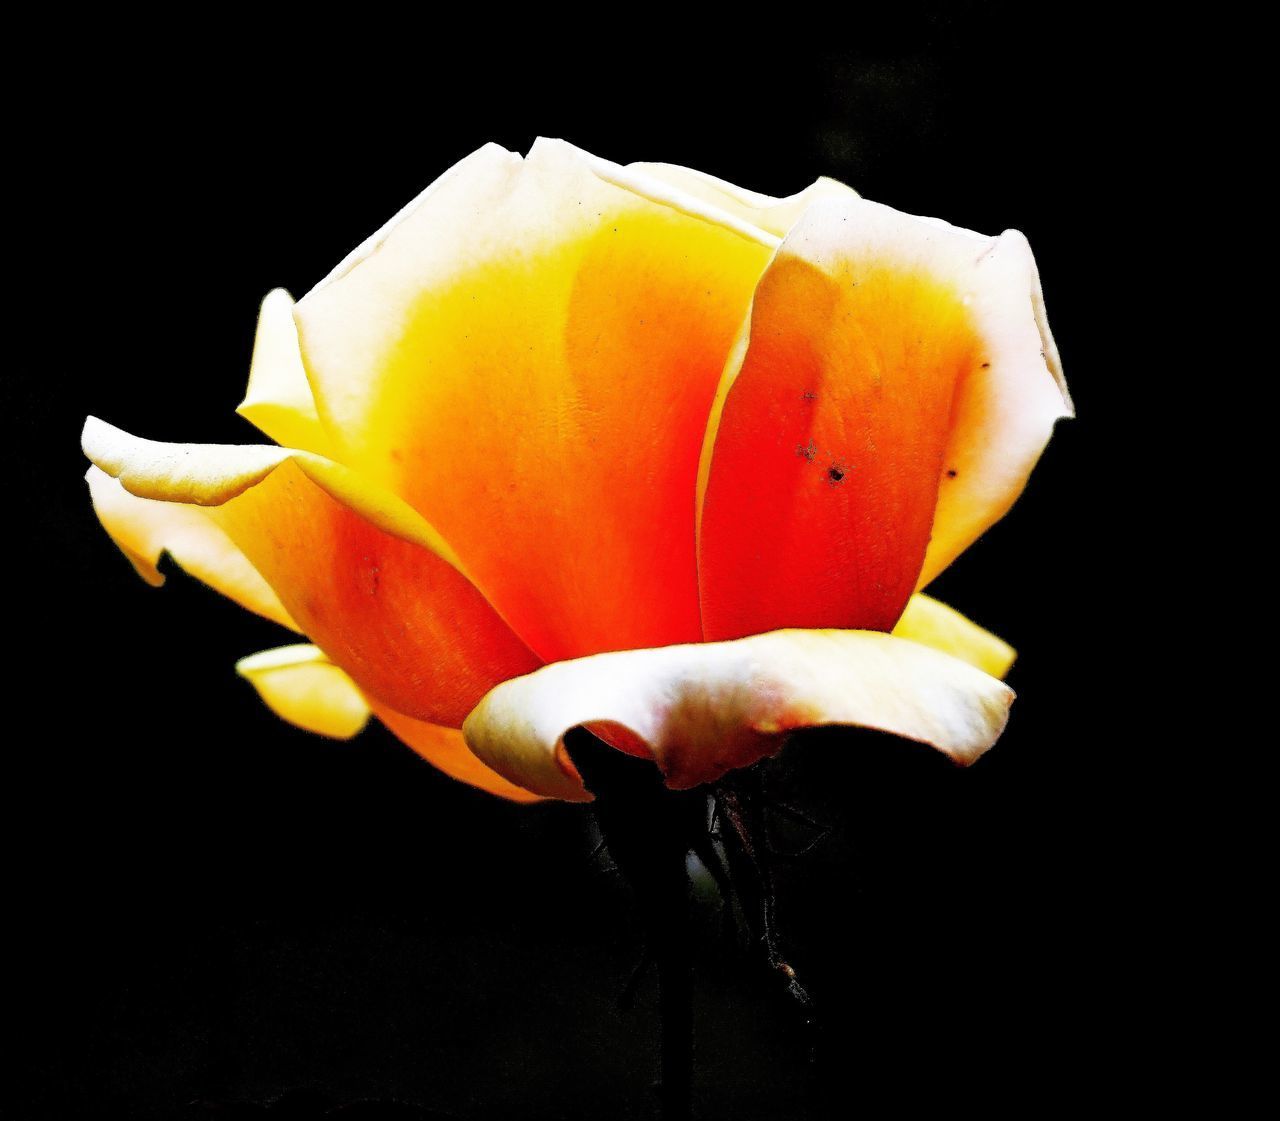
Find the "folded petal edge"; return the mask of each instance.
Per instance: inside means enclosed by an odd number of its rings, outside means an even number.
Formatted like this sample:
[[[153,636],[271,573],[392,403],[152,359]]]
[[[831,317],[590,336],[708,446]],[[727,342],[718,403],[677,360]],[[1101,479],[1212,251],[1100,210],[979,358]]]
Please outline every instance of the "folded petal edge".
[[[292,462],[325,493],[387,534],[424,547],[466,575],[455,553],[434,527],[397,495],[367,483],[356,472],[324,456],[303,450],[267,445],[229,445],[159,442],[136,437],[93,416],[86,419],[82,435],[83,452],[101,471],[118,480],[127,492],[143,498],[205,506],[221,506],[258,484],[284,463]]]
[[[1014,694],[1004,683],[960,659],[907,639],[870,631],[782,630],[731,641],[614,652],[552,664],[493,688],[462,725],[465,739],[477,757],[514,783],[547,797],[586,802],[591,797],[567,760],[562,742],[569,731],[582,726],[617,727],[626,742],[649,752],[674,790],[698,786],[778,751],[787,732],[798,728],[837,725],[867,727],[929,744],[962,765],[971,763],[996,742],[1005,725]]]

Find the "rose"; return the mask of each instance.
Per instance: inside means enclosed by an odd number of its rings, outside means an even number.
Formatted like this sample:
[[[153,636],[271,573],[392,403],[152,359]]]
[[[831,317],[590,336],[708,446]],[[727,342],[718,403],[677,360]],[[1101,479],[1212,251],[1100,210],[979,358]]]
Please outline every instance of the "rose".
[[[94,505],[104,526],[146,579],[158,584],[160,553],[234,599],[312,640],[242,660],[239,670],[281,716],[326,735],[353,736],[372,712],[428,760],[455,777],[511,798],[588,798],[562,743],[567,730],[584,724],[617,748],[655,758],[672,787],[693,786],[775,751],[790,728],[827,724],[866,725],[932,744],[962,763],[977,758],[1001,733],[1013,694],[999,681],[1014,655],[1001,641],[918,591],[1011,506],[1059,417],[1071,414],[1028,245],[1016,231],[992,239],[871,203],[829,179],[777,201],[678,167],[609,164],[556,141],[538,141],[525,160],[490,144],[451,169],[296,304],[278,290],[264,301],[242,413],[279,445],[152,444],[90,418],[83,435]]]

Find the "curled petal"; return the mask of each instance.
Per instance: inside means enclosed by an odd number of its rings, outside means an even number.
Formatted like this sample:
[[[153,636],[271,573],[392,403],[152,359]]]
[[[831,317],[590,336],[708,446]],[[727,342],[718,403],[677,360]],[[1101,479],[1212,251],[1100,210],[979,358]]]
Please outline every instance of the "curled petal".
[[[802,191],[784,198],[777,198],[745,189],[702,172],[676,165],[661,163],[632,163],[627,169],[643,172],[677,187],[709,204],[725,210],[779,238],[784,237],[812,203],[822,198],[841,198],[858,197],[853,189],[833,179],[821,177]]]
[[[336,739],[350,739],[360,732],[368,721],[370,709],[359,689],[346,673],[336,666],[314,645],[299,644],[271,649],[241,659],[236,665],[236,672],[250,682],[266,705],[281,718],[305,730]]]
[[[997,636],[973,623],[958,611],[924,594],[918,593],[912,596],[892,633],[896,636],[929,646],[970,663],[991,676],[1003,679],[1017,657],[1015,649]]]
[[[120,482],[92,465],[86,475],[95,512],[104,528],[144,580],[155,587],[165,582],[157,564],[166,552],[182,569],[247,609],[295,631],[300,630],[272,588],[205,510],[192,506],[140,498],[123,489]]]
[[[293,319],[293,300],[284,289],[275,289],[267,295],[261,305],[246,395],[236,411],[281,446],[307,450],[328,455],[330,443],[319,418],[300,354],[296,326]]]
[[[1023,234],[1012,230],[989,242],[989,250],[978,258],[973,271],[982,281],[972,286],[971,312],[976,329],[984,340],[985,358],[957,387],[933,527],[917,586],[923,588],[1014,504],[1047,443],[1057,420],[1075,415],[1056,346],[1048,326],[1039,274],[1029,246]]]
[[[589,798],[563,748],[563,737],[575,726],[594,726],[613,742],[651,754],[672,788],[691,788],[777,751],[787,731],[808,726],[853,725],[882,730],[932,745],[960,763],[970,763],[995,742],[1004,727],[1013,695],[1007,686],[965,662],[916,643],[877,632],[825,631],[780,631],[729,642],[616,652],[555,664],[498,686],[481,701],[462,728],[475,755],[515,783],[548,797],[585,801]]]
[[[394,735],[440,771],[464,783],[515,802],[528,803],[542,800],[540,796],[512,783],[479,760],[468,747],[460,730],[417,720],[375,702],[373,711]]]
[[[730,355],[709,419],[698,483],[700,587],[705,637],[717,640],[794,625],[890,630],[920,583],[927,556],[948,559],[1011,503],[1062,408],[1062,397],[1042,355],[1022,235],[988,238],[852,197],[814,201],[790,232],[757,287],[750,314]]]
[[[539,663],[450,559],[451,552],[433,528],[403,502],[340,465],[310,453],[270,447],[163,444],[138,439],[91,418],[85,427],[84,447],[91,460],[141,498],[200,505],[269,584],[295,623],[356,681],[362,691],[416,718],[457,726],[484,692],[500,681],[532,669]]]
[[[456,167],[296,306],[300,341],[321,417],[337,443],[335,456],[408,502],[442,532],[482,592],[541,659],[559,659],[607,650],[697,640],[700,636],[692,499],[706,418],[729,347],[777,240],[729,213],[650,176],[598,160],[557,141],[538,141],[526,160],[490,145]]]

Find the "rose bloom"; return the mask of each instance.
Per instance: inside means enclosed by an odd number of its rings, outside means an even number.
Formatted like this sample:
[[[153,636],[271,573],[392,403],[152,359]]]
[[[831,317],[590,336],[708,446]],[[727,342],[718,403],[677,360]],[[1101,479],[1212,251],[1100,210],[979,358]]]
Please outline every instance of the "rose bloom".
[[[147,581],[158,584],[161,553],[232,599],[309,640],[245,658],[237,667],[274,711],[306,729],[352,737],[373,714],[438,769],[508,799],[590,799],[562,743],[567,731],[583,725],[617,749],[654,759],[672,788],[694,787],[777,751],[789,729],[821,725],[865,725],[931,744],[963,764],[977,758],[1002,732],[1013,693],[999,680],[1014,658],[1008,645],[920,591],[1009,508],[1069,403],[1027,241],[1014,230],[993,238],[890,210],[827,178],[784,200],[756,194],[680,166],[607,163],[559,141],[539,140],[525,158],[490,144],[452,167],[298,302],[276,290],[263,303],[242,414],[276,443],[231,446],[149,442],[90,418],[83,436],[94,508],[106,529]]]

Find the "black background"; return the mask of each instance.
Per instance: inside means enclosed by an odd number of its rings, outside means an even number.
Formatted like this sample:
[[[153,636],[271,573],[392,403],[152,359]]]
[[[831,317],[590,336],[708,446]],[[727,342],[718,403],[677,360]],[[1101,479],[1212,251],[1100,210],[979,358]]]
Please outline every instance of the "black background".
[[[642,942],[627,886],[590,854],[589,812],[574,806],[513,807],[444,779],[377,728],[346,745],[315,739],[275,720],[231,670],[236,657],[289,639],[175,571],[160,592],[142,585],[91,517],[76,438],[87,412],[154,439],[244,441],[256,436],[233,412],[243,387],[258,300],[274,285],[301,295],[353,245],[453,162],[488,139],[524,151],[538,133],[561,136],[610,159],[680,162],[766,192],[786,194],[827,173],[873,199],[989,233],[1016,226],[1030,237],[1080,419],[1061,425],[1021,502],[935,585],[939,594],[1019,647],[1013,720],[998,748],[969,771],[886,737],[820,732],[799,737],[769,770],[774,791],[827,827],[805,858],[780,865],[779,919],[794,963],[817,1000],[821,1027],[812,1065],[796,1017],[745,956],[724,949],[708,902],[696,936],[698,1097],[703,1118],[817,1118],[891,1106],[1037,1110],[1049,1104],[1087,1104],[1114,1075],[1132,1071],[1150,1012],[1125,920],[1148,886],[1121,815],[1140,742],[1115,699],[1121,589],[1144,563],[1132,553],[1135,407],[1144,389],[1123,322],[1132,273],[1116,225],[1137,222],[1152,105],[1140,48],[1050,14],[1011,21],[986,6],[954,5],[947,14],[874,31],[851,15],[828,28],[797,12],[793,30],[691,41],[679,28],[573,26],[573,50],[409,27],[329,28],[323,44],[246,27],[101,25],[27,91],[17,130],[30,197],[18,219],[26,292],[10,327],[19,357],[4,375],[13,519],[9,618],[23,655],[9,698],[13,736],[5,794],[11,1014],[18,1033],[3,1098],[4,1117],[309,1117],[364,1099],[402,1103],[405,1117],[649,1118],[657,1033],[652,976],[629,1013],[615,1005]],[[793,822],[782,841],[815,839]]]

